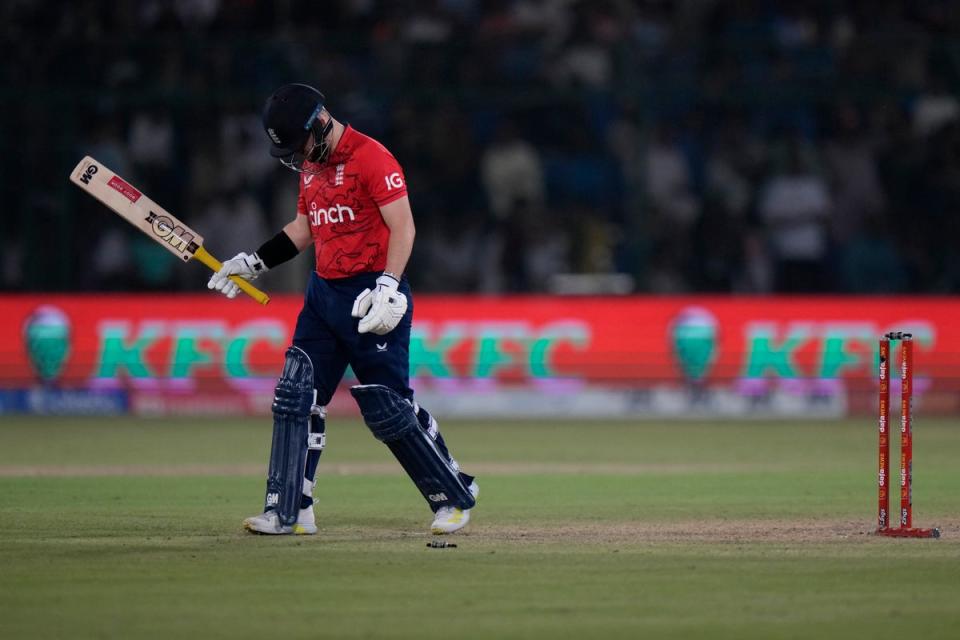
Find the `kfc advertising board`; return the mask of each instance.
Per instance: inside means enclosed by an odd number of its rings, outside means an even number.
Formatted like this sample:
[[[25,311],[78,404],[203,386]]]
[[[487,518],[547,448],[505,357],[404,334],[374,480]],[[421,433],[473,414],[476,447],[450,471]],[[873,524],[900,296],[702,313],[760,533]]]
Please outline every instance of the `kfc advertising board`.
[[[878,338],[887,331],[909,331],[914,335],[918,402],[923,410],[943,414],[957,411],[960,382],[955,374],[960,361],[960,299],[917,297],[479,297],[418,295],[411,346],[411,375],[420,399],[448,415],[561,416],[645,416],[840,415],[872,412],[875,397]],[[274,384],[301,305],[300,296],[277,296],[265,309],[244,299],[229,301],[207,295],[26,295],[0,297],[0,409],[4,412],[228,415],[268,413]],[[354,411],[346,394],[338,394],[331,406],[333,413]]]

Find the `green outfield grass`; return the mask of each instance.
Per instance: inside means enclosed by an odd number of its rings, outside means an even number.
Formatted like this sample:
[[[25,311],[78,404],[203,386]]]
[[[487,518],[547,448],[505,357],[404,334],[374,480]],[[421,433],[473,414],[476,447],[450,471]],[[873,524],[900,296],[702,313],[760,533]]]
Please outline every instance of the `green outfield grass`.
[[[4,419],[0,423],[0,638],[318,637],[323,638],[956,638],[960,617],[960,424],[918,419],[915,434],[915,525],[943,525],[941,540],[891,540],[870,535],[875,517],[876,437],[873,421],[708,423],[446,422],[442,428],[466,470],[479,469],[482,491],[472,524],[451,539],[458,549],[427,549],[429,510],[387,452],[358,422],[331,420],[317,493],[318,536],[277,539],[244,534],[239,522],[260,507],[270,427],[264,420]]]

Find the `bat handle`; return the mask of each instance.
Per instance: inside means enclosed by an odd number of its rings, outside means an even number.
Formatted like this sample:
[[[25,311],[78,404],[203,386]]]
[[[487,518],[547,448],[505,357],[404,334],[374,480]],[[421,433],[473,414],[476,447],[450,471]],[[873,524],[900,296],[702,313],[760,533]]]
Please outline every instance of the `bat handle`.
[[[230,276],[230,279],[234,282],[248,295],[262,305],[266,305],[270,300],[269,296],[255,287],[248,281],[237,276]],[[192,256],[215,272],[219,271],[223,264],[205,250],[201,245]]]

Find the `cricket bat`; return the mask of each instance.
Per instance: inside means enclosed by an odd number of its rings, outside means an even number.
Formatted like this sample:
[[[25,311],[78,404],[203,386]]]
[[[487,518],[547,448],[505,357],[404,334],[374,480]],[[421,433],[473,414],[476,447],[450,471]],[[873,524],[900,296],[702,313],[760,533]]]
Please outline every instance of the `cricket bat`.
[[[74,169],[70,177],[72,182],[110,208],[134,226],[163,246],[185,263],[194,257],[215,272],[221,270],[221,263],[204,249],[202,237],[93,157],[87,156],[82,159]],[[269,297],[246,280],[237,276],[229,276],[241,289],[260,304],[267,305]]]

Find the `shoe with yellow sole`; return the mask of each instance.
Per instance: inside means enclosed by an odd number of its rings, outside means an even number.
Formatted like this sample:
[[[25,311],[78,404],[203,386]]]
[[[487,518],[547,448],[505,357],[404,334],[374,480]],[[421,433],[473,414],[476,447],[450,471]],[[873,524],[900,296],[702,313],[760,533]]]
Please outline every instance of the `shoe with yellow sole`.
[[[431,532],[435,535],[442,535],[452,533],[461,529],[469,523],[471,509],[463,509],[456,507],[441,507],[435,514],[435,518],[431,526]],[[479,494],[479,485],[474,481],[468,487],[475,500]]]

